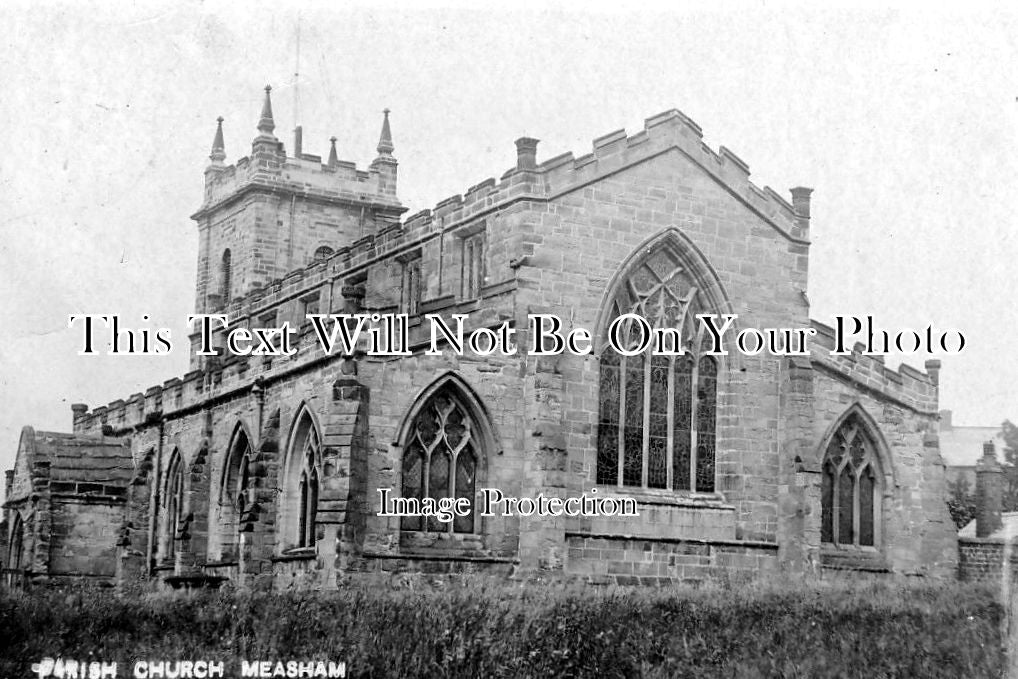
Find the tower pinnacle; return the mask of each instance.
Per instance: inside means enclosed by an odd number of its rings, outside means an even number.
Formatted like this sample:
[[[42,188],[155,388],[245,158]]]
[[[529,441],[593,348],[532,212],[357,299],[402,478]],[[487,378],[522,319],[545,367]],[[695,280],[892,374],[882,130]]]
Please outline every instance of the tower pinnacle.
[[[387,108],[383,110],[384,118],[379,142],[377,147],[377,151],[380,156],[390,156],[394,148],[391,135],[389,120],[390,109]]]
[[[212,145],[211,152],[209,157],[213,164],[218,165],[222,164],[225,159],[225,150],[222,124],[225,119],[221,116],[217,118],[217,128]]]
[[[270,92],[271,94],[271,85],[265,85],[265,96],[260,118],[257,129],[262,135],[272,137],[275,127],[272,110]]]
[[[337,137],[333,136],[330,139],[331,146],[327,164],[329,168],[330,167],[336,167],[338,164],[338,158],[337,154],[336,145]]]

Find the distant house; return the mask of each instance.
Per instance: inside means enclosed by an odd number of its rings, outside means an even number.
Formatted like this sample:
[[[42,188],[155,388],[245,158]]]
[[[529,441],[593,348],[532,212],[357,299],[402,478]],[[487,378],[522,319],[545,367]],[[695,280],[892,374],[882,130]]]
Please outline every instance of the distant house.
[[[961,478],[967,480],[970,491],[976,487],[976,465],[982,454],[984,442],[994,441],[999,463],[1005,463],[1004,452],[1005,447],[1000,425],[986,426],[953,426],[952,410],[941,410],[939,436],[941,455],[946,466],[946,479],[949,484],[957,482]]]

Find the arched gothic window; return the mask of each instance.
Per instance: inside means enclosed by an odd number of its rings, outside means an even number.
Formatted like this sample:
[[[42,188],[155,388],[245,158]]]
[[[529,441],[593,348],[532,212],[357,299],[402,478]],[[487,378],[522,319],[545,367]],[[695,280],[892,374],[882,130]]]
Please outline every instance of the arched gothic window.
[[[232,284],[232,256],[231,251],[228,247],[223,253],[221,262],[220,281],[220,292],[223,304],[229,303],[231,298]]]
[[[826,449],[822,469],[821,505],[822,509],[821,542],[844,547],[876,547],[879,539],[880,485],[881,475],[875,442],[861,419],[854,414],[848,417],[836,431]]]
[[[184,522],[184,465],[179,451],[174,450],[168,467],[163,501],[165,513],[165,529],[162,554],[162,559],[172,559],[174,555],[174,546]]]
[[[403,517],[401,526],[403,530],[413,531],[471,533],[475,531],[474,507],[476,480],[479,457],[482,453],[481,432],[452,388],[446,387],[436,392],[420,410],[409,427],[403,455],[402,472],[402,498],[465,498],[469,500],[470,513],[466,516],[457,516],[450,522],[440,522],[436,517]]]
[[[314,251],[313,258],[314,261],[318,261],[327,259],[333,255],[334,253],[333,249],[327,246],[320,246]]]
[[[659,248],[637,265],[618,287],[605,328],[607,334],[613,320],[627,313],[643,317],[652,328],[669,328],[677,330],[661,349],[677,352],[676,341],[686,353],[678,356],[652,355],[656,347],[652,341],[644,352],[629,357],[614,351],[606,340],[600,356],[600,383],[596,478],[597,484],[704,492],[715,491],[715,446],[718,364],[713,357],[701,355],[705,341],[695,315],[703,312],[702,294],[674,252],[667,248]],[[637,323],[623,320],[617,328],[618,345],[628,351],[637,347],[646,331]]]
[[[251,478],[249,466],[251,453],[251,445],[244,428],[238,425],[229,450],[220,492],[220,528],[222,539],[222,554],[224,558],[236,554],[240,544],[240,535],[243,525],[243,514],[250,508],[251,500],[250,496]]]
[[[287,472],[286,525],[292,544],[298,548],[315,547],[317,506],[320,486],[321,450],[319,434],[308,411],[303,411],[297,422],[288,457]]]

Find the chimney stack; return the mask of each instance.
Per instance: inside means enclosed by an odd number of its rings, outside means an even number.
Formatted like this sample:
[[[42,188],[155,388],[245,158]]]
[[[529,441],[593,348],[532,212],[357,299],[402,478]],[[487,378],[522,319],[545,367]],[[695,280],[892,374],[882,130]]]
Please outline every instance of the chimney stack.
[[[983,447],[983,455],[977,464],[976,477],[977,512],[976,521],[976,537],[987,537],[1002,527],[1002,519],[1003,471],[997,459],[993,441],[987,441]]]
[[[811,195],[814,189],[805,187],[796,187],[789,190],[792,196],[793,211],[798,216],[808,220],[810,219],[810,211]]]
[[[537,168],[536,157],[536,151],[539,140],[527,137],[521,137],[515,141],[517,149],[517,170],[531,171]]]

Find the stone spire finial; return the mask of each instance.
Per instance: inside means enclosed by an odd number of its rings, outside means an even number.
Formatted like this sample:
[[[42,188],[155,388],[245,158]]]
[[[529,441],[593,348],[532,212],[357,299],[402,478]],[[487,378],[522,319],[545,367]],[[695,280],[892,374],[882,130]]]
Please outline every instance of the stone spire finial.
[[[211,152],[209,157],[213,164],[222,164],[225,159],[225,150],[222,124],[225,119],[221,116],[217,118],[217,128],[212,145]]]
[[[383,110],[384,118],[379,142],[377,148],[378,155],[386,156],[390,155],[394,149],[392,141],[389,120],[390,109],[387,108]]]
[[[270,94],[271,92],[271,85],[265,85],[265,96],[260,118],[257,129],[264,135],[271,136],[275,128],[273,117]]]
[[[337,138],[334,136],[330,137],[330,142],[331,146],[327,164],[330,167],[336,167],[338,164],[338,158],[337,154],[336,145]]]

